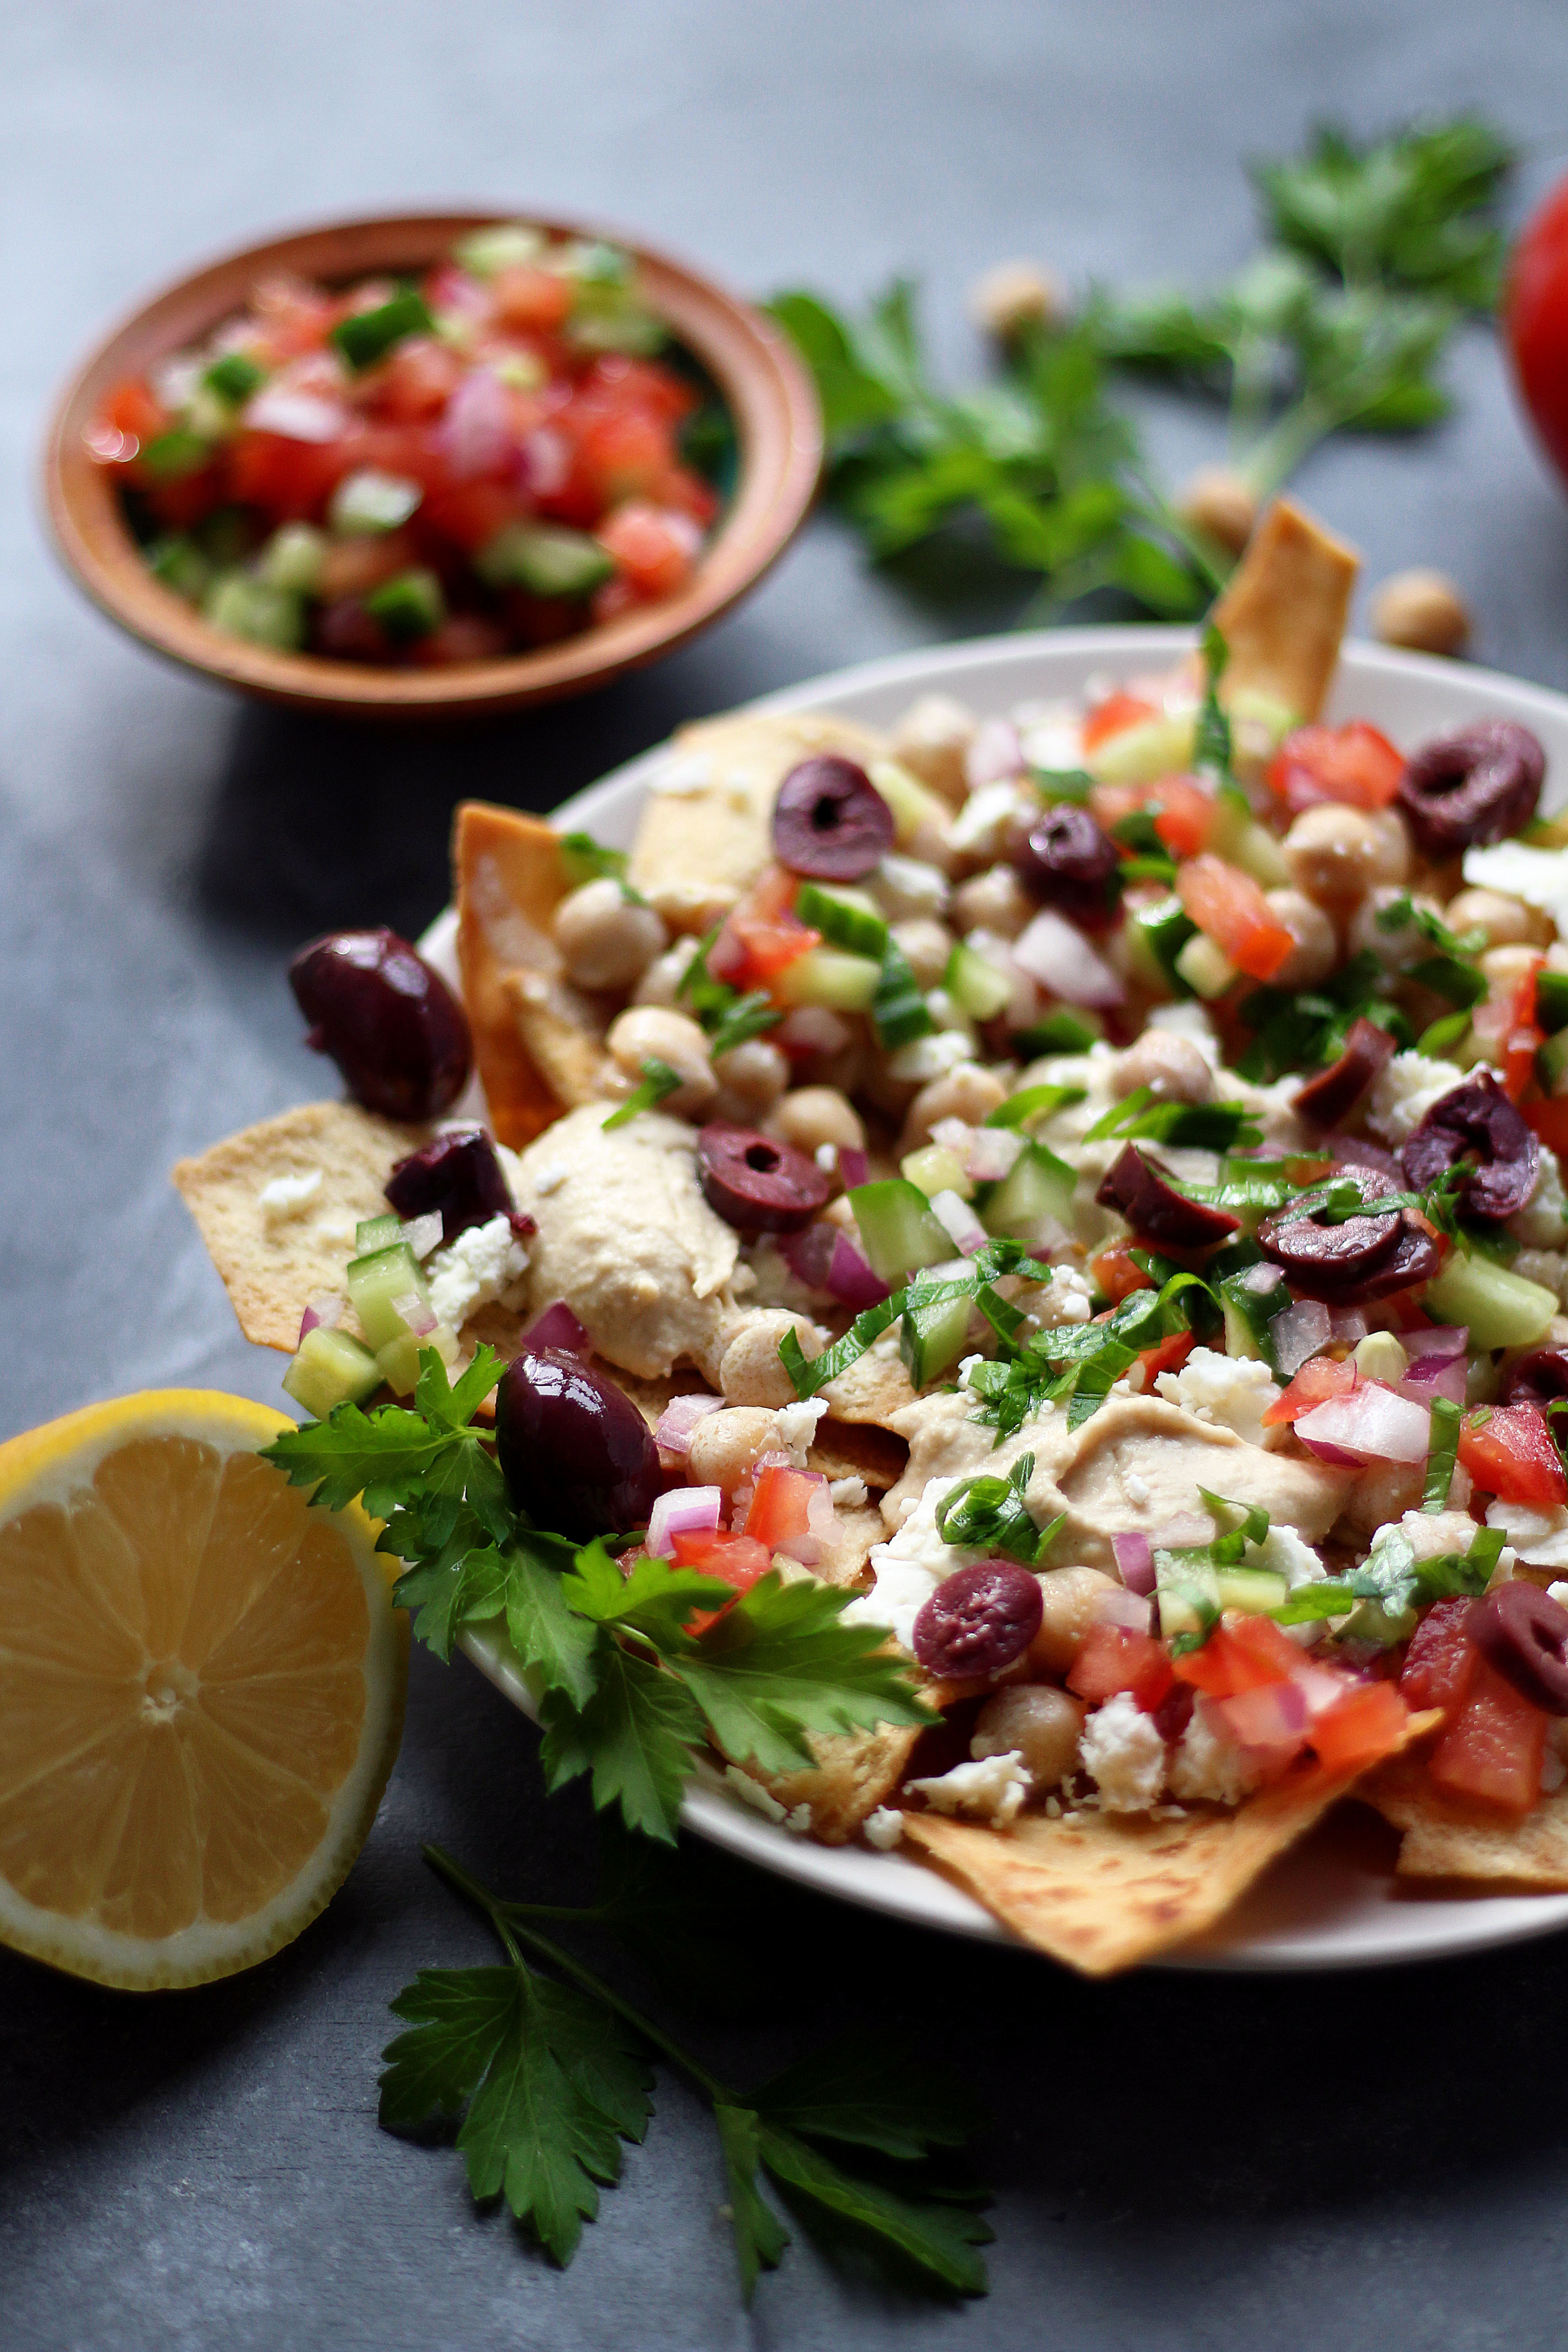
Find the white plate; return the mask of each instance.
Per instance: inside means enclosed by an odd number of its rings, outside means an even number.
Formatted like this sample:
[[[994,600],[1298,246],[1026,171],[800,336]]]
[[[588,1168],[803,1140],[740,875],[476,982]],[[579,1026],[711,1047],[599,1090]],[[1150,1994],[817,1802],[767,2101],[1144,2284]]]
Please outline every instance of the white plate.
[[[1568,1895],[1427,1894],[1393,1876],[1394,1835],[1362,1808],[1343,1807],[1314,1836],[1272,1868],[1214,1934],[1163,1964],[1175,1968],[1259,1971],[1388,1964],[1488,1948],[1547,1933],[1568,1922]],[[916,694],[938,689],[957,696],[982,716],[1004,715],[1020,701],[1077,695],[1097,671],[1121,677],[1164,667],[1194,641],[1187,629],[1124,627],[1060,631],[969,642],[847,669],[761,699],[752,709],[780,712],[827,706],[874,728],[889,728]],[[1446,727],[1481,716],[1513,717],[1533,728],[1548,752],[1548,799],[1560,799],[1568,772],[1568,698],[1485,671],[1357,643],[1345,647],[1327,717],[1369,719],[1405,748]],[[684,1824],[743,1859],[816,1890],[928,1927],[1001,1943],[1016,1940],[960,1890],[900,1853],[823,1846],[793,1836],[723,1794],[699,1785],[684,1800]],[[659,746],[577,795],[555,814],[616,845],[629,845],[648,781],[667,754]],[[482,1672],[526,1712],[534,1712],[516,1661],[503,1639],[467,1636],[462,1646]],[[448,910],[432,928],[424,946],[455,979],[455,919]]]

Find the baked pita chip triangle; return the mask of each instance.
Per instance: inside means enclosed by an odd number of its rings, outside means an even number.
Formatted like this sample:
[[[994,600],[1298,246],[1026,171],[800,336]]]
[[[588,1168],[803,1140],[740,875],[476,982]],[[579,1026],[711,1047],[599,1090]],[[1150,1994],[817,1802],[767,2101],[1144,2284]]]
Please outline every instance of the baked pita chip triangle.
[[[510,985],[514,977],[531,975],[546,990],[559,980],[561,965],[552,931],[552,910],[571,887],[557,834],[543,819],[479,803],[465,803],[457,813],[453,836],[454,888],[458,918],[458,956],[478,1066],[495,1134],[509,1148],[521,1149],[559,1116],[563,1104],[518,1024],[517,1004]]]
[[[1359,1792],[1403,1833],[1396,1870],[1403,1876],[1488,1882],[1539,1890],[1568,1889],[1568,1788],[1543,1797],[1521,1821],[1511,1821],[1479,1806],[1464,1806],[1447,1800],[1432,1785],[1423,1756],[1401,1756],[1371,1779]]]
[[[1356,553],[1289,500],[1279,497],[1267,510],[1211,616],[1229,648],[1223,691],[1227,701],[1239,688],[1262,692],[1306,720],[1317,718],[1332,680],[1360,561]]]

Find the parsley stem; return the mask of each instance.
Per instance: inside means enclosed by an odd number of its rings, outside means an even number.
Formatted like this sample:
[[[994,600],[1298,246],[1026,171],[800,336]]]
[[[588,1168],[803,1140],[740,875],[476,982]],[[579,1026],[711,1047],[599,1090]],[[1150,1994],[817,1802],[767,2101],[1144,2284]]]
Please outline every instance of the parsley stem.
[[[740,2105],[739,2095],[726,2087],[642,2012],[616,1993],[590,1969],[552,1939],[521,1924],[517,1911],[544,1906],[503,1906],[451,1856],[439,1847],[427,1844],[422,1848],[425,1860],[486,1916],[518,1968],[525,1965],[513,1933],[591,1996],[616,2012],[638,2034],[690,2080],[716,2105]],[[558,1907],[552,1915],[570,1918],[590,1916]]]

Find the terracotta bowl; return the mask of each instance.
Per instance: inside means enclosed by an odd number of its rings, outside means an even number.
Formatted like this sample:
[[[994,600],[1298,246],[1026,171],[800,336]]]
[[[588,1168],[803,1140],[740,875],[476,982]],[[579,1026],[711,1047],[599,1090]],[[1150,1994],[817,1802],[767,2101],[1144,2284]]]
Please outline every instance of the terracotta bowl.
[[[756,583],[799,528],[814,496],[822,454],[822,417],[812,380],[784,334],[763,314],[684,267],[608,230],[529,215],[466,212],[375,218],[307,230],[255,246],[194,272],[142,306],[96,347],[65,389],[54,414],[42,462],[47,514],[62,560],[97,605],[143,643],[213,679],[284,703],[366,718],[435,718],[492,712],[584,691],[670,651],[712,622]],[[735,420],[740,455],[736,487],[689,586],[678,594],[543,648],[441,670],[403,670],[258,646],[217,632],[148,572],[131,532],[110,470],[89,458],[83,437],[110,387],[201,338],[241,306],[258,278],[282,271],[333,284],[377,272],[417,271],[441,257],[460,236],[498,219],[521,216],[562,236],[609,238],[634,255],[645,299],[713,381]]]

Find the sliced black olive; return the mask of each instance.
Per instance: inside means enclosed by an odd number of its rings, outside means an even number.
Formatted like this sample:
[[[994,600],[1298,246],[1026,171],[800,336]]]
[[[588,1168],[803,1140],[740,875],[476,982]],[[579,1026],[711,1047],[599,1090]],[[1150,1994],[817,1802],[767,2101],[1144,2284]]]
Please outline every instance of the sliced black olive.
[[[1300,1115],[1316,1127],[1332,1127],[1352,1108],[1395,1052],[1395,1042],[1388,1032],[1365,1018],[1357,1018],[1347,1034],[1344,1050],[1336,1061],[1306,1083],[1294,1097],[1294,1107]]]
[[[1116,845],[1086,808],[1067,802],[1049,810],[1026,833],[1021,833],[1012,846],[1011,863],[1034,896],[1091,928],[1108,920],[1114,910],[1121,859]]]
[[[1532,731],[1510,719],[1481,720],[1434,739],[1412,756],[1398,788],[1398,803],[1418,848],[1431,860],[1449,859],[1469,845],[1495,843],[1516,834],[1536,813],[1545,771],[1545,753]]]
[[[1500,1402],[1504,1405],[1528,1404],[1542,1408],[1558,1398],[1568,1397],[1568,1347],[1543,1347],[1530,1351],[1504,1369]]]
[[[1513,1580],[1499,1586],[1481,1600],[1469,1619],[1469,1635],[1494,1666],[1531,1703],[1554,1717],[1568,1717],[1568,1610],[1525,1580]]]
[[[1540,1147],[1537,1138],[1490,1072],[1482,1071],[1434,1103],[1404,1146],[1400,1160],[1408,1184],[1420,1191],[1435,1183],[1465,1155],[1474,1151],[1480,1163],[1465,1178],[1462,1196],[1467,1212],[1482,1219],[1501,1220],[1523,1208],[1533,1194],[1539,1176]]]
[[[742,1233],[796,1232],[808,1223],[832,1195],[833,1182],[806,1155],[791,1146],[740,1126],[712,1121],[699,1133],[697,1163],[704,1195],[717,1214]]]
[[[1257,1237],[1263,1254],[1285,1270],[1294,1289],[1302,1297],[1338,1306],[1362,1304],[1426,1281],[1437,1273],[1441,1256],[1432,1235],[1408,1212],[1378,1209],[1378,1200],[1395,1188],[1394,1181],[1376,1169],[1347,1164],[1336,1181],[1356,1183],[1367,1210],[1337,1224],[1321,1220],[1310,1201],[1305,1209],[1294,1206],[1263,1221]]]
[[[857,761],[825,753],[799,763],[784,777],[775,800],[773,824],[774,853],[780,864],[795,873],[818,880],[853,882],[870,873],[893,844],[896,827],[890,808]]]
[[[1098,1204],[1116,1209],[1138,1234],[1178,1248],[1197,1249],[1221,1241],[1238,1229],[1240,1220],[1228,1213],[1188,1199],[1176,1191],[1137,1145],[1129,1142],[1101,1183],[1096,1194]]]

